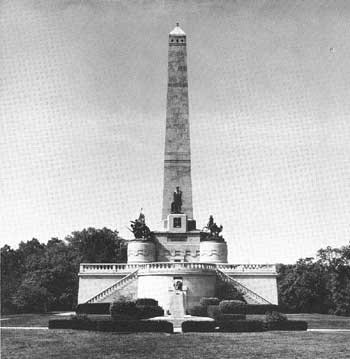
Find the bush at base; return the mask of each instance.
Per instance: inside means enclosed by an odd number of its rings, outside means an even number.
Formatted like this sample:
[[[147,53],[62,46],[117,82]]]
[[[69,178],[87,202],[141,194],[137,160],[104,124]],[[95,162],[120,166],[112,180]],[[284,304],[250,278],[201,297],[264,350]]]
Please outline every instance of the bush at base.
[[[173,324],[169,322],[165,321],[99,321],[97,324],[97,330],[101,331],[122,332],[158,332],[173,333]]]
[[[182,332],[213,332],[215,331],[216,323],[213,321],[184,321],[182,324]]]
[[[226,314],[246,314],[246,309],[245,311],[246,306],[246,303],[236,300],[225,300],[220,302],[219,307],[221,313]]]
[[[265,316],[265,320],[267,323],[274,322],[282,322],[287,321],[287,319],[286,315],[283,314],[276,311],[271,311],[273,312],[267,312]]]
[[[49,329],[71,329],[90,330],[96,330],[97,326],[97,322],[87,319],[82,320],[78,319],[60,319],[58,320],[49,320],[49,324],[48,325]]]
[[[218,298],[214,297],[202,297],[200,300],[200,305],[206,307],[208,307],[210,305],[219,305],[220,301]]]
[[[286,321],[272,322],[266,323],[266,326],[267,330],[271,330],[292,331],[303,331],[307,330],[308,326],[307,322],[305,321],[290,321],[288,320]]]
[[[246,319],[246,315],[244,314],[217,314],[214,319],[218,322],[224,322],[231,321],[244,320]]]
[[[215,319],[218,315],[222,314],[219,308],[219,305],[208,305],[207,310],[207,315],[212,318]]]
[[[164,316],[164,312],[163,308],[159,306],[142,305],[138,305],[136,306],[137,310],[137,318],[140,319],[146,319],[155,317]]]
[[[120,316],[128,316],[131,318],[136,318],[137,316],[137,310],[135,301],[129,301],[119,300],[121,301],[116,301],[111,304],[110,307],[110,312],[112,319],[119,319]]]
[[[199,306],[195,306],[189,309],[189,314],[192,316],[196,316],[205,317],[209,314],[207,314],[207,308],[205,306],[197,305]]]
[[[125,321],[99,320],[100,321],[88,320],[65,319],[61,320],[49,320],[49,329],[72,329],[104,331],[117,332],[160,332],[173,333],[173,327],[172,323],[165,321],[135,321],[137,320]]]
[[[255,304],[246,304],[246,314],[265,314],[266,312],[277,311],[279,306],[271,304],[270,305],[256,304]]]
[[[259,321],[253,320],[255,321],[243,320],[236,320],[238,321],[234,321],[222,322],[218,323],[220,333],[221,332],[261,332],[265,330],[265,324],[263,321]]]
[[[150,298],[137,301],[128,301],[122,300],[114,302],[110,305],[110,312],[112,320],[119,320],[146,319],[160,316],[164,316],[164,309],[157,305],[153,305],[158,302]],[[141,305],[137,303],[150,303],[146,305]]]
[[[158,301],[152,298],[139,298],[137,299],[136,300],[136,305],[139,306],[158,306]]]
[[[93,314],[110,314],[109,307],[110,309],[110,303],[85,303],[77,305],[76,309],[76,313]]]

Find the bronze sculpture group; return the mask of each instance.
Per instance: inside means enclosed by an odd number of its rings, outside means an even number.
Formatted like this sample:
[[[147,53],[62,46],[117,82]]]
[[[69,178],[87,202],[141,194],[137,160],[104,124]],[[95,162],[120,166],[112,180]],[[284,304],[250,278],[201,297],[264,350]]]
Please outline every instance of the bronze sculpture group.
[[[129,229],[134,234],[135,238],[135,239],[148,240],[152,240],[153,238],[153,233],[146,224],[145,222],[145,218],[144,213],[140,212],[139,218],[134,220],[135,221],[130,221],[131,223],[131,230]]]
[[[213,240],[222,242],[224,239],[220,233],[222,232],[223,228],[223,226],[222,225],[218,226],[214,221],[214,219],[212,215],[210,215],[209,220],[207,224],[203,229],[203,234],[202,239],[205,240]]]

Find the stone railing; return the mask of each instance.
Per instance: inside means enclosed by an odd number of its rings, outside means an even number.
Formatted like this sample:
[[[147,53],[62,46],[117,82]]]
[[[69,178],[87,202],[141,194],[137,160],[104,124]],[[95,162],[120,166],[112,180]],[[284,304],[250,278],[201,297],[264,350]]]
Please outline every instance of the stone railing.
[[[114,284],[108,287],[93,297],[88,300],[87,303],[96,303],[102,300],[117,290],[122,288],[125,285],[131,281],[137,278],[137,275],[138,269],[137,269],[120,280]]]
[[[132,272],[139,268],[139,264],[124,264],[104,263],[82,263],[84,264],[80,264],[80,274],[91,274],[98,273],[96,274],[102,273],[100,274],[107,273],[121,273],[123,274]]]
[[[128,274],[138,269],[149,272],[158,271],[187,270],[195,270],[210,271],[218,269],[224,272],[235,273],[276,273],[276,268],[274,264],[223,264],[192,262],[153,262],[151,263],[119,264],[109,263],[86,263],[80,264],[80,274],[116,274],[114,273],[123,274]]]
[[[201,271],[207,272],[209,271],[214,272],[216,269],[216,265],[211,263],[184,262],[154,262],[156,263],[151,263],[139,264],[139,269],[141,273],[157,272],[161,272],[186,271]]]
[[[217,268],[224,272],[264,272],[275,273],[276,271],[276,266],[273,264],[217,264]]]
[[[217,275],[221,281],[232,285],[241,293],[249,305],[250,304],[271,304],[271,303],[261,296],[243,285],[229,276],[220,270],[218,268],[216,271]]]

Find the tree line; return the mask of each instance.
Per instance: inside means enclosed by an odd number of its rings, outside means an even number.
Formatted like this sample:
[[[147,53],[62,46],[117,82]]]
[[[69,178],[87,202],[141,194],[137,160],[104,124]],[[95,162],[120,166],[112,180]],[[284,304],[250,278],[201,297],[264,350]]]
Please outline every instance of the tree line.
[[[88,263],[125,263],[127,259],[127,248],[126,241],[119,236],[118,231],[105,228],[99,229],[90,228],[74,232],[63,240],[53,238],[45,244],[41,243],[35,238],[29,241],[20,243],[18,249],[13,249],[7,245],[1,248],[1,313],[30,312],[45,312],[55,310],[72,310],[77,305],[79,264],[83,262]],[[339,248],[328,247],[317,252],[316,258],[308,258],[300,259],[294,264],[277,264],[278,275],[277,279],[280,311],[288,312],[325,313],[350,316],[350,244]]]
[[[339,248],[326,247],[328,248],[318,250],[316,257],[300,259],[295,264],[289,265],[280,264],[277,266],[278,278],[278,285],[279,305],[282,311],[296,313],[301,312],[331,314],[350,316],[350,244]]]
[[[63,240],[54,237],[45,244],[41,243],[35,238],[29,241],[20,243],[18,249],[13,249],[7,245],[1,248],[1,313],[31,312],[45,312],[55,310],[71,310],[77,305],[79,264],[83,262],[87,263],[110,262],[108,263],[127,262],[127,252],[126,241],[119,236],[118,231],[105,228],[99,229],[90,228],[74,232]]]

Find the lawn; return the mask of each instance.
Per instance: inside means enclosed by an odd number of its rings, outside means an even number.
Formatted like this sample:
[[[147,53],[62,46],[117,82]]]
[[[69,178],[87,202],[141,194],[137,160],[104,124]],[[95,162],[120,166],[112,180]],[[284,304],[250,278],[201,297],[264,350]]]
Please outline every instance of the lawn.
[[[41,358],[121,358],[125,359],[144,358],[161,358],[192,359],[196,358],[211,359],[238,358],[242,359],[249,358],[299,358],[336,359],[349,358],[350,346],[350,332],[274,332],[252,333],[191,333],[170,335],[161,333],[120,334],[114,333],[65,330],[23,330],[5,329],[1,331],[2,347],[2,358]],[[309,328],[350,328],[350,318],[315,314],[288,314],[289,319],[309,321]],[[69,318],[52,314],[27,314],[19,315],[4,316],[1,322],[2,326],[20,326],[47,327],[49,318]],[[247,316],[251,319],[262,319],[261,316]]]
[[[350,333],[290,332],[236,333],[191,333],[170,335],[161,333],[123,334],[66,330],[2,330],[2,358],[14,359],[33,358],[85,358],[144,359],[163,358],[192,359],[196,358],[207,359],[218,358],[222,359],[269,358],[296,358],[300,359],[307,358],[327,359],[332,358],[349,358],[350,346]]]

